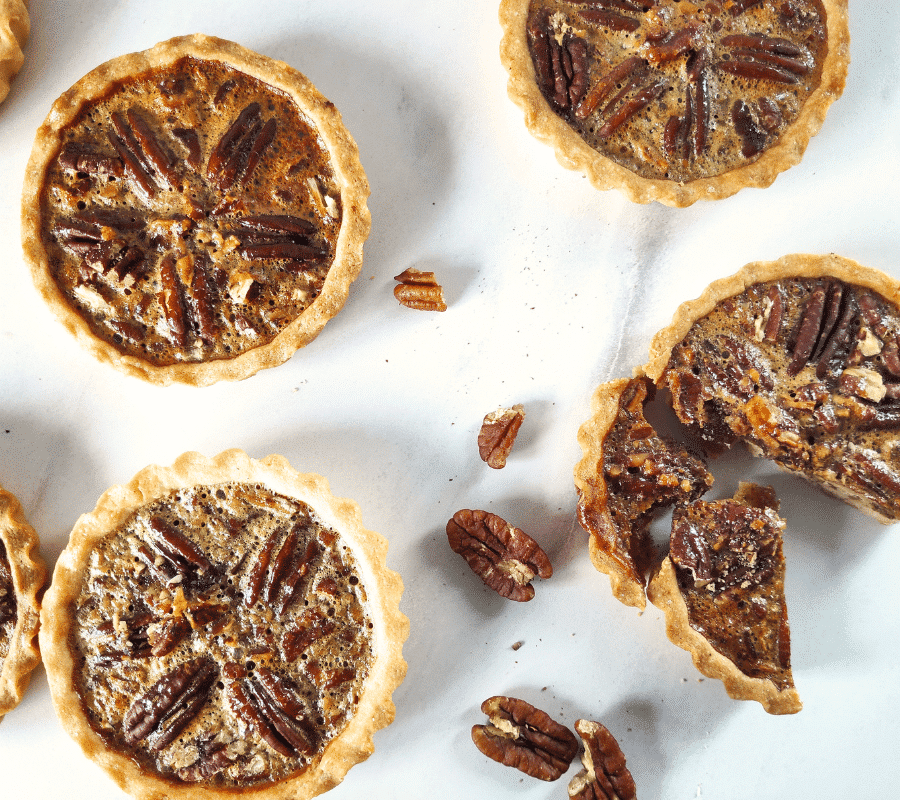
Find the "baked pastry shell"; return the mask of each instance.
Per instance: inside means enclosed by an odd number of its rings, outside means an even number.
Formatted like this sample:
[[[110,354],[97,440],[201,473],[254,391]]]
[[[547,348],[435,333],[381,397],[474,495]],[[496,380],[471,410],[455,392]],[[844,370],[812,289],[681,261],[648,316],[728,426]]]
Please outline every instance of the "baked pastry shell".
[[[20,502],[11,494],[0,487],[0,538],[3,542],[10,567],[17,606],[17,619],[10,646],[10,650],[0,669],[0,719],[20,702],[29,683],[32,671],[39,662],[38,636],[40,601],[47,575],[46,567],[39,553],[38,536],[26,520]]]
[[[174,382],[203,386],[222,380],[243,380],[262,369],[280,365],[319,334],[326,323],[341,310],[347,298],[350,286],[361,271],[363,244],[370,231],[370,215],[367,205],[369,186],[359,158],[357,145],[343,124],[340,113],[303,74],[287,64],[256,53],[234,42],[199,34],[167,40],[146,51],[119,56],[95,68],[57,99],[44,123],[38,130],[25,175],[22,210],[23,247],[36,288],[68,331],[100,361],[154,384],[168,385]],[[85,106],[103,97],[114,83],[169,65],[185,57],[222,62],[287,94],[314,126],[326,147],[340,192],[343,215],[334,259],[318,298],[272,340],[232,358],[159,366],[123,353],[93,333],[84,319],[69,305],[52,276],[48,256],[42,241],[40,198],[45,178],[63,143],[63,132]]]
[[[603,511],[595,515],[601,527],[612,532],[617,528],[607,508],[608,489],[603,474],[604,450],[606,439],[618,416],[620,398],[630,380],[623,378],[602,384],[595,390],[591,400],[591,416],[579,429],[577,438],[584,455],[574,468],[574,480],[579,496],[579,504],[596,510],[599,506]],[[602,550],[597,541],[598,535],[589,530],[589,552],[592,563],[599,572],[608,575],[613,595],[622,603],[643,610],[646,606],[644,586],[627,573],[618,562]]]
[[[731,698],[741,700],[754,700],[760,703],[768,713],[777,715],[798,713],[802,707],[799,695],[793,687],[781,690],[769,679],[748,677],[733,662],[714,649],[705,638],[691,627],[686,604],[679,589],[674,567],[668,556],[648,584],[647,595],[653,604],[664,612],[666,620],[666,632],[670,641],[690,653],[695,667],[705,676],[720,680]]]
[[[209,800],[243,794],[266,800],[305,800],[337,786],[350,768],[373,753],[372,733],[392,723],[395,711],[391,696],[406,674],[401,648],[409,633],[409,621],[398,609],[403,586],[400,576],[386,567],[387,539],[363,527],[359,506],[351,500],[334,497],[324,477],[296,472],[284,458],[275,454],[257,461],[235,448],[210,459],[194,451],[183,454],[170,467],[150,466],[138,473],[128,484],[111,487],[99,500],[95,509],[77,520],[68,545],[57,562],[43,606],[40,641],[55,709],[64,727],[89,757],[109,773],[119,786],[137,798],[177,798],[181,800]],[[366,594],[372,624],[372,665],[362,689],[356,711],[345,727],[303,773],[275,783],[234,790],[173,783],[143,771],[127,756],[109,749],[89,723],[74,687],[75,664],[69,642],[75,610],[91,551],[102,538],[125,522],[135,510],[179,488],[227,482],[263,483],[268,489],[308,503],[325,525],[335,529],[352,550]]]
[[[0,0],[0,103],[6,98],[10,90],[10,81],[18,73],[24,62],[24,54],[22,49],[26,44],[30,31],[30,20],[26,3],[21,0]]]
[[[821,128],[829,107],[843,93],[849,61],[849,28],[847,0],[821,0],[827,16],[828,48],[819,85],[807,99],[798,117],[784,132],[775,144],[764,151],[755,161],[710,178],[700,178],[682,183],[667,180],[644,178],[607,158],[587,144],[550,106],[539,89],[528,43],[527,28],[528,10],[531,0],[501,0],[499,15],[503,33],[500,49],[501,60],[508,73],[508,94],[511,100],[523,110],[526,126],[533,136],[554,149],[557,160],[563,167],[583,173],[598,190],[618,189],[630,200],[637,203],[656,201],[672,207],[687,207],[699,200],[725,199],[746,187],[764,188],[772,184],[779,174],[800,162],[809,141]]]

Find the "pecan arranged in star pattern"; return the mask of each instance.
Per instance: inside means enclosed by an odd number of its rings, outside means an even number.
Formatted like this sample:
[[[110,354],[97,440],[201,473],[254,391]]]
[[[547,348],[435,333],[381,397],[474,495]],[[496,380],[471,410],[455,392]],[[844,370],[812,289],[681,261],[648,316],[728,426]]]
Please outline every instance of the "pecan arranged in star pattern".
[[[583,741],[584,751],[582,758],[584,769],[571,780],[568,789],[569,796],[578,800],[636,800],[636,787],[619,744],[606,727],[594,721],[579,719],[575,724],[576,731]]]
[[[459,511],[448,521],[446,530],[451,549],[463,557],[473,571],[489,587],[504,597],[516,601],[527,601],[533,598],[535,589],[530,583],[536,574],[544,580],[552,576],[552,566],[546,554],[534,540],[520,529],[511,525],[497,515],[485,511],[464,509]]]
[[[441,285],[437,282],[433,272],[418,270],[414,268],[409,268],[393,279],[399,282],[394,288],[394,295],[401,304],[412,309],[443,312],[447,309]]]
[[[493,469],[500,469],[504,467],[525,416],[525,412],[522,404],[517,404],[509,408],[501,408],[485,416],[478,437],[478,445],[480,458]]]
[[[686,180],[714,175],[757,157],[783,133],[817,85],[820,66],[827,51],[824,12],[816,0],[777,4],[745,1],[686,4],[668,0],[543,0],[531,4],[526,28],[537,85],[548,102],[594,149],[646,177]]]
[[[495,695],[482,703],[481,709],[489,718],[489,724],[472,726],[472,740],[483,754],[504,765],[513,767],[533,777],[547,781],[556,780],[566,772],[578,751],[578,740],[569,729],[554,720],[547,714],[521,699]]]

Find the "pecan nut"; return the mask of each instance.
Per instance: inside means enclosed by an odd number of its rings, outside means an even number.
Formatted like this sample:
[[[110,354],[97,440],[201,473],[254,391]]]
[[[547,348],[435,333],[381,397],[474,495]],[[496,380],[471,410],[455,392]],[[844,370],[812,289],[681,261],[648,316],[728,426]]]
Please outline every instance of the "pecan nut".
[[[582,758],[584,769],[573,778],[568,787],[569,796],[578,800],[636,800],[636,785],[626,765],[625,758],[616,740],[604,725],[592,721],[581,719],[575,722],[575,728],[584,743],[584,752]]]
[[[480,457],[492,468],[497,469],[503,468],[525,416],[525,412],[522,404],[517,404],[509,408],[501,408],[485,416],[478,437],[478,445]]]
[[[436,280],[433,272],[421,271],[413,268],[409,268],[393,279],[399,282],[394,288],[394,295],[401,304],[412,309],[443,312],[447,309],[441,286]]]
[[[520,699],[495,695],[482,703],[481,711],[489,716],[489,724],[472,726],[472,737],[475,744],[484,755],[507,766],[512,766],[533,777],[547,781],[556,780],[566,772],[578,751],[578,741],[568,728],[552,719],[549,715]]]
[[[552,566],[547,555],[534,540],[520,529],[511,525],[497,515],[485,511],[464,509],[459,511],[448,521],[446,530],[451,549],[463,557],[485,584],[507,599],[518,601],[529,601],[534,595],[534,589],[530,582],[537,575],[545,580],[552,576]]]

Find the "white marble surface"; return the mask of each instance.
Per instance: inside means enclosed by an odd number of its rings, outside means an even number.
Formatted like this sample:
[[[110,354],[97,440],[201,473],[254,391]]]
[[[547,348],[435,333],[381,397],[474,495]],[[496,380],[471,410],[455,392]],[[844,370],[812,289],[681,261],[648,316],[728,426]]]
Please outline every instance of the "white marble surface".
[[[496,1],[191,2],[187,0],[32,0],[33,30],[26,63],[0,113],[0,482],[20,498],[52,565],[74,522],[109,486],[192,448],[211,454],[238,445],[257,457],[280,451],[299,469],[328,475],[334,491],[360,503],[366,525],[390,538],[389,562],[406,580],[402,609],[411,619],[407,680],[396,693],[397,721],[375,736],[376,750],[329,797],[410,800],[425,798],[563,798],[567,779],[547,785],[485,759],[469,740],[482,700],[496,693],[522,696],[571,726],[579,716],[602,720],[619,738],[643,800],[896,797],[900,719],[900,617],[895,608],[900,530],[882,527],[792,478],[736,452],[717,464],[716,496],[730,496],[738,476],[752,475],[777,487],[789,526],[786,544],[794,674],[805,708],[795,717],[768,717],[757,704],[730,701],[718,681],[700,680],[687,654],[667,642],[658,610],[640,615],[611,598],[607,580],[589,565],[585,536],[575,522],[571,469],[581,455],[575,439],[595,385],[644,362],[651,335],[669,320],[677,304],[745,263],[795,252],[836,252],[899,277],[897,217],[900,5],[864,1],[851,4],[852,58],[848,86],[800,163],[771,187],[682,210],[630,204],[615,192],[599,193],[526,132],[520,111],[506,98]],[[225,37],[300,68],[337,105],[359,145],[372,188],[373,226],[362,271],[345,307],[315,342],[284,365],[242,382],[203,389],[154,388],[93,361],[55,321],[33,288],[19,245],[20,187],[34,132],[56,97],[97,63],[196,30]],[[40,667],[22,704],[0,724],[0,797],[111,800],[124,796],[62,733]],[[549,551],[556,570],[529,604],[508,603],[484,588],[447,546],[444,525],[462,507],[491,509],[533,534]],[[519,401],[529,413],[507,468],[492,472],[478,458],[474,440],[484,413]],[[393,277],[408,266],[436,271],[451,307],[440,315],[403,310],[392,297]]]

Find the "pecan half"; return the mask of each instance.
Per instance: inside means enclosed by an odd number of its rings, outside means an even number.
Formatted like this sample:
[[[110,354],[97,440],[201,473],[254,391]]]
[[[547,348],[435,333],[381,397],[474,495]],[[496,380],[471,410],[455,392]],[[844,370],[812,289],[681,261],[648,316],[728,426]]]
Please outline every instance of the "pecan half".
[[[447,307],[443,295],[441,285],[437,283],[434,273],[410,268],[394,278],[400,284],[394,287],[394,295],[402,305],[416,310],[437,311],[441,312],[446,311]]]
[[[485,416],[478,437],[478,446],[481,459],[494,469],[499,469],[503,468],[525,416],[525,412],[522,404],[517,404],[509,408],[501,408]]]
[[[481,711],[489,716],[489,724],[472,726],[472,740],[484,755],[507,766],[513,767],[533,777],[547,781],[556,780],[567,771],[578,750],[578,741],[568,728],[552,719],[549,715],[520,699],[495,695],[482,703]]]
[[[575,724],[575,729],[584,742],[584,752],[582,758],[584,769],[573,778],[568,787],[569,796],[578,800],[636,800],[636,785],[626,765],[625,758],[616,740],[604,725],[580,718]]]
[[[534,540],[520,529],[514,527],[497,515],[485,511],[464,509],[459,511],[448,521],[446,530],[451,549],[463,557],[485,584],[506,598],[517,601],[528,601],[534,596],[534,589],[530,582],[537,575],[545,580],[552,576],[552,567],[547,555]]]

